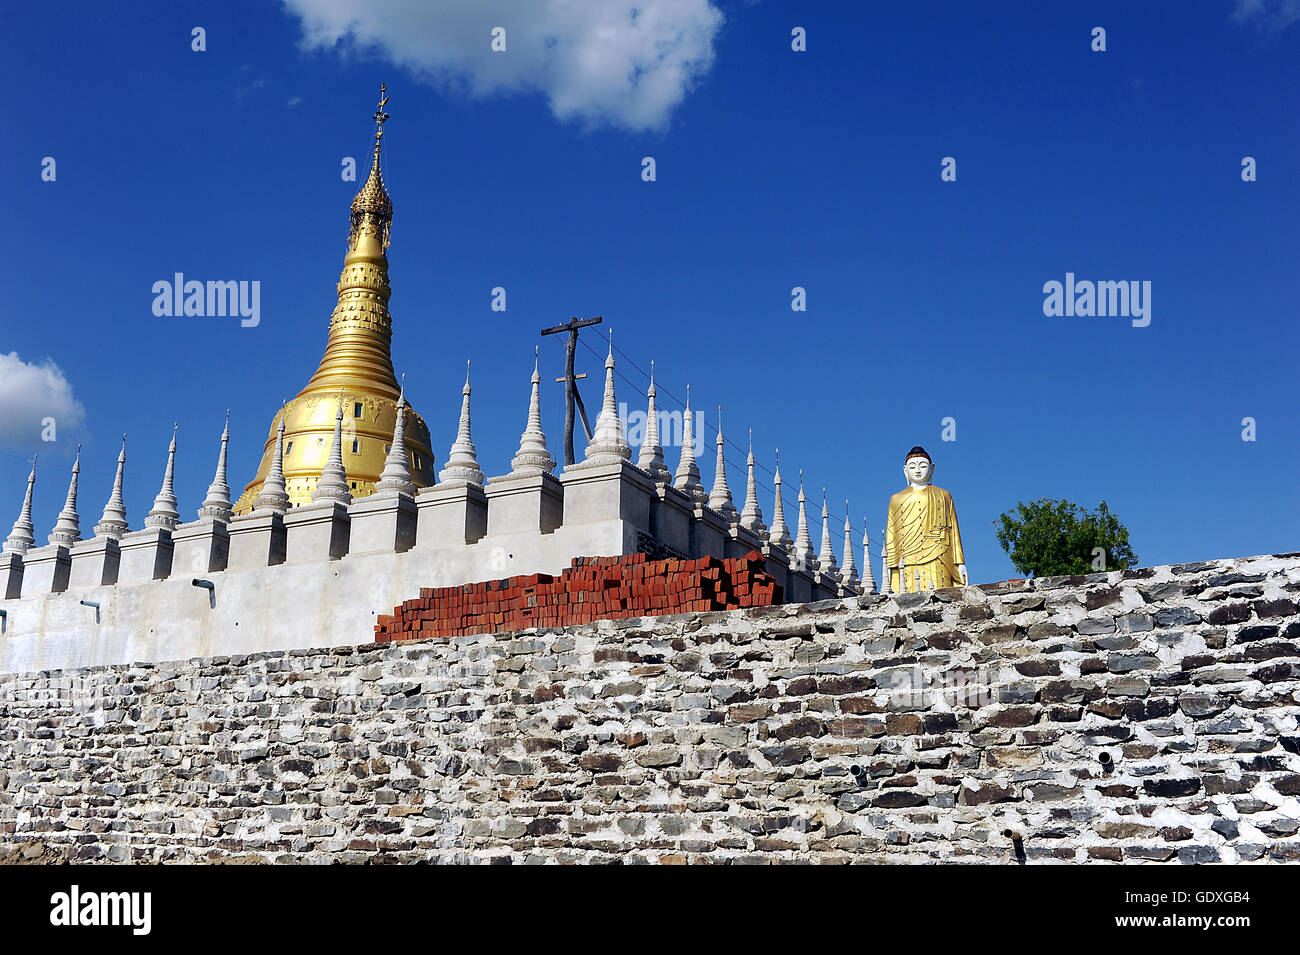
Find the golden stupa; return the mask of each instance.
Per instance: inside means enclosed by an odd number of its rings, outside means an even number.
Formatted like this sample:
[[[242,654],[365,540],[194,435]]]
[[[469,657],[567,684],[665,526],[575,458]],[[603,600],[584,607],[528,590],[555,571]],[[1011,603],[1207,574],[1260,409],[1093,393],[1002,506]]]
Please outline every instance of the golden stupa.
[[[270,469],[279,422],[285,420],[283,471],[291,505],[308,504],[330,451],[341,396],[344,417],[342,454],[352,497],[371,495],[382,473],[395,426],[399,388],[391,360],[391,317],[387,308],[390,295],[387,257],[393,206],[382,181],[380,154],[388,98],[383,85],[376,120],[373,163],[367,180],[352,202],[348,250],[338,285],[338,300],[330,321],[327,346],[318,367],[304,389],[278,412],[272,423],[257,473],[234,505],[235,514],[249,513]],[[412,482],[417,488],[435,484],[434,460],[426,421],[408,405],[405,414],[405,442]]]

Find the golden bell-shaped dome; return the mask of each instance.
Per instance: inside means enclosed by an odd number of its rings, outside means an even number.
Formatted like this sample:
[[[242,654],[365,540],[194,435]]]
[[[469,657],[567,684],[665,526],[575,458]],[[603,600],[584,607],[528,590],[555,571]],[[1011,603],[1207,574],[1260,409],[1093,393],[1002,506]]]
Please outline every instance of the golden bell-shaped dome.
[[[285,417],[283,466],[290,502],[295,506],[308,503],[329,454],[341,391],[344,411],[342,455],[353,498],[370,495],[383,471],[396,422],[399,389],[391,359],[391,317],[388,310],[390,292],[386,252],[394,207],[381,179],[380,152],[387,99],[385,85],[375,116],[377,123],[374,157],[369,176],[352,203],[348,250],[338,285],[338,299],[330,322],[327,346],[317,369],[305,388],[282,408],[273,419],[256,477],[247,486],[233,508],[236,514],[249,513],[270,469],[279,418]],[[417,488],[433,485],[436,476],[428,429],[423,418],[407,405],[405,439],[412,482]]]

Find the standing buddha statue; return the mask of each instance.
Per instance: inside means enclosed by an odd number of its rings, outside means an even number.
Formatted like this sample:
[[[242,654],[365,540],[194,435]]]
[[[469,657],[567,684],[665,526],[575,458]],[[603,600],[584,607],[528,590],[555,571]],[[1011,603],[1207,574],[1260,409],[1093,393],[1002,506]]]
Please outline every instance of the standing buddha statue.
[[[968,583],[959,529],[953,499],[948,491],[930,484],[934,468],[931,458],[923,448],[916,446],[907,453],[903,470],[909,486],[891,497],[888,510],[885,543],[886,565],[889,571],[889,585],[892,592],[912,592],[957,586]]]

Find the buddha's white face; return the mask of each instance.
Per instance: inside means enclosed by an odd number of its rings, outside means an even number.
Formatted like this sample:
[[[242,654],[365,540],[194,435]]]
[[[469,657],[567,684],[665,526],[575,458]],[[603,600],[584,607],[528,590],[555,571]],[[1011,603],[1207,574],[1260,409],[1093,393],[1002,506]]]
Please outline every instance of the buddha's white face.
[[[933,464],[926,458],[918,455],[910,458],[905,463],[904,470],[906,478],[912,485],[919,486],[928,485],[933,473]]]

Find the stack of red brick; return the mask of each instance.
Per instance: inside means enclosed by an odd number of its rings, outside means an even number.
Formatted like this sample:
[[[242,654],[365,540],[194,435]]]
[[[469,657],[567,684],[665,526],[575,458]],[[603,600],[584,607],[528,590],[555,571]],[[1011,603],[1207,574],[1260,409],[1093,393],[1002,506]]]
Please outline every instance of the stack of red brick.
[[[380,615],[375,628],[375,642],[428,638],[525,629],[531,627],[560,627],[607,619],[773,605],[782,601],[781,586],[766,572],[763,555],[755,549],[741,558],[723,560],[716,558],[648,560],[644,554],[606,558],[574,558],[571,567],[558,576],[537,574],[442,588],[422,588],[419,597],[399,604],[392,615]]]

